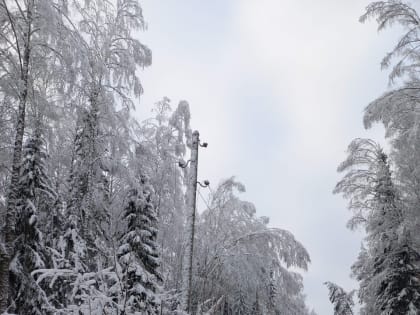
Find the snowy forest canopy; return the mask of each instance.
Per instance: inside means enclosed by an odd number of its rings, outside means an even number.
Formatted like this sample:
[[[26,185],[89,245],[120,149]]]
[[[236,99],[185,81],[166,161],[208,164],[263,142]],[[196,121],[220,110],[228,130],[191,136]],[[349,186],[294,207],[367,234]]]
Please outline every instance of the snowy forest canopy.
[[[419,109],[420,93],[419,66],[420,18],[415,8],[405,1],[388,0],[371,3],[361,17],[361,23],[374,18],[380,31],[397,24],[404,32],[391,52],[386,54],[381,63],[382,68],[391,70],[389,76],[391,89],[366,106],[363,119],[365,128],[371,128],[374,123],[382,123],[385,128],[385,135],[389,145],[389,154],[376,142],[370,139],[354,139],[348,147],[348,157],[338,167],[338,172],[345,172],[342,180],[337,183],[333,193],[341,193],[348,201],[348,207],[352,214],[347,226],[352,230],[360,229],[365,233],[359,254],[351,269],[352,275],[359,283],[358,291],[347,292],[337,285],[330,282],[326,283],[330,293],[329,297],[334,307],[334,315],[342,315],[357,314],[353,296],[357,295],[360,306],[359,314],[364,315],[407,314],[411,315],[420,314],[420,240],[419,235],[420,213],[419,176],[420,166],[418,157],[420,136],[419,129]]]
[[[141,121],[134,119],[135,107],[146,106],[139,101],[144,89],[140,77],[142,70],[152,65],[152,50],[140,40],[146,24],[139,0],[0,0],[0,314],[101,314],[132,315],[136,314],[315,315],[304,302],[302,271],[309,269],[310,257],[303,245],[288,231],[269,225],[269,218],[258,215],[255,205],[240,198],[246,187],[229,174],[215,187],[211,186],[205,209],[194,214],[196,180],[192,181],[194,158],[193,121],[188,102],[181,101],[174,105],[166,96],[154,104],[152,114]],[[337,170],[344,174],[333,191],[348,199],[348,206],[352,214],[347,226],[352,230],[362,229],[364,237],[359,256],[352,266],[351,274],[359,283],[359,289],[348,292],[333,282],[325,282],[335,315],[387,315],[420,314],[419,163],[418,159],[420,82],[418,74],[420,19],[415,8],[403,1],[389,0],[370,3],[360,21],[377,20],[379,31],[398,24],[403,33],[395,47],[382,61],[382,67],[390,70],[391,89],[367,106],[362,120],[366,129],[379,122],[385,127],[389,148],[388,153],[374,140],[357,138],[349,144],[347,157]]]
[[[306,270],[310,261],[308,253],[290,232],[269,226],[269,218],[258,216],[254,205],[239,198],[245,187],[232,177],[222,181],[209,195],[208,208],[198,213],[195,219],[194,251],[190,252],[191,215],[188,201],[191,197],[190,167],[178,167],[190,157],[192,132],[189,104],[184,100],[175,105],[166,97],[156,103],[151,117],[140,122],[132,117],[143,91],[139,76],[143,68],[152,65],[152,51],[138,39],[145,26],[141,5],[135,0],[104,1],[100,0],[1,0],[0,5],[0,219],[0,314],[163,314],[216,314],[310,314],[304,300],[302,277],[296,270]],[[191,276],[191,306],[186,307],[185,300],[189,271]],[[193,263],[190,270],[186,266],[190,257]]]

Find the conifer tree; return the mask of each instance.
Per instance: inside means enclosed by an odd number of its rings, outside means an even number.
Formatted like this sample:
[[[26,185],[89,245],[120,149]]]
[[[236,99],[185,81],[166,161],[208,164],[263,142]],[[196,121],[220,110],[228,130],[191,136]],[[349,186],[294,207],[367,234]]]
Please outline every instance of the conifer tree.
[[[268,293],[268,304],[267,306],[269,313],[275,315],[276,313],[276,301],[278,297],[278,293],[275,277],[273,265],[270,269],[269,274]]]
[[[254,302],[252,307],[252,311],[251,314],[256,315],[263,315],[260,303],[259,298],[258,292],[256,292],[256,298]]]
[[[365,128],[370,128],[376,123],[382,123],[386,131],[385,135],[390,141],[391,147],[390,154],[395,165],[394,171],[398,184],[403,192],[402,197],[405,208],[404,217],[405,221],[404,225],[411,233],[411,237],[415,246],[419,248],[420,240],[418,231],[420,226],[419,206],[420,197],[418,193],[420,185],[418,180],[420,169],[419,159],[417,160],[420,136],[419,129],[419,79],[418,75],[419,67],[419,46],[414,44],[419,42],[420,18],[417,11],[418,7],[413,2],[402,0],[386,0],[384,1],[375,1],[369,4],[360,19],[361,23],[374,19],[378,26],[378,31],[397,27],[401,35],[393,49],[386,53],[380,64],[383,69],[389,69],[390,89],[371,102],[365,109],[364,120]]]
[[[53,307],[49,301],[47,294],[31,273],[38,268],[45,268],[47,263],[47,252],[42,234],[39,228],[39,218],[43,216],[48,217],[50,208],[49,205],[54,205],[56,196],[46,172],[45,161],[47,157],[44,144],[38,127],[34,136],[29,138],[23,149],[23,159],[19,184],[20,200],[17,209],[16,236],[15,248],[16,252],[11,264],[12,306],[13,311],[19,314],[53,314]]]
[[[143,91],[137,72],[137,68],[151,65],[151,51],[134,36],[135,31],[145,27],[141,6],[138,1],[122,0],[115,3],[97,0],[89,1],[76,0],[73,5],[78,19],[78,32],[83,41],[80,46],[80,61],[77,66],[77,103],[82,104],[77,112],[78,120],[76,128],[74,158],[70,178],[69,209],[80,238],[87,245],[83,261],[89,271],[95,270],[97,262],[107,264],[108,252],[107,244],[110,237],[107,232],[110,218],[108,199],[109,195],[105,163],[105,158],[113,140],[111,134],[117,139],[120,133],[124,133],[127,142],[131,141],[131,120],[126,118],[129,112],[134,106],[134,99],[139,98]],[[122,120],[127,125],[121,126]],[[89,27],[92,25],[99,25],[99,27]]]
[[[236,315],[248,315],[250,312],[250,307],[247,300],[247,295],[242,288],[239,288],[235,295],[235,299],[233,303],[233,314]]]
[[[10,261],[14,254],[13,244],[17,231],[15,232],[18,204],[23,202],[20,198],[20,178],[24,137],[27,127],[27,112],[28,103],[36,107],[41,103],[50,104],[50,99],[39,92],[39,86],[34,82],[40,77],[49,76],[48,81],[53,90],[59,87],[62,91],[67,90],[64,86],[63,81],[70,83],[70,76],[66,76],[67,70],[71,67],[74,50],[71,44],[73,37],[70,36],[71,32],[63,21],[67,7],[67,1],[32,0],[11,2],[3,0],[0,6],[0,16],[2,35],[0,39],[0,49],[1,53],[0,62],[1,72],[0,89],[10,105],[14,107],[14,137],[12,149],[11,168],[11,177],[7,197],[7,204],[5,216],[5,226],[2,234],[5,245],[0,247],[0,313],[6,309],[8,296],[10,292],[8,277]]]
[[[325,283],[329,291],[329,298],[334,308],[334,315],[353,315],[353,309],[354,303],[353,299],[354,291],[349,293],[345,292],[342,288],[335,284],[330,282]]]
[[[69,236],[77,233],[81,243],[84,243],[88,247],[85,248],[83,258],[79,258],[84,264],[93,266],[98,251],[96,239],[100,237],[104,238],[105,232],[102,225],[106,220],[106,214],[98,208],[94,198],[102,197],[99,194],[95,196],[95,194],[100,182],[98,177],[100,176],[99,160],[96,143],[98,135],[94,128],[93,118],[88,111],[83,110],[78,124],[74,144],[74,153],[69,180],[70,190],[68,194],[68,213],[72,220],[71,229],[74,230]]]
[[[138,187],[131,189],[128,194],[128,200],[123,213],[123,217],[127,225],[126,229],[121,238],[121,244],[119,248],[118,255],[122,271],[123,294],[125,298],[124,306],[125,304],[124,314],[145,314],[149,315],[158,314],[160,302],[157,295],[161,278],[159,271],[159,260],[156,241],[157,235],[157,220],[153,197],[153,190],[145,177],[141,176]]]
[[[364,306],[363,312],[381,315],[390,314],[414,314],[420,312],[420,293],[419,268],[418,264],[420,256],[413,246],[410,235],[404,226],[403,215],[404,208],[399,196],[399,192],[394,185],[387,156],[379,145],[371,140],[361,139],[356,139],[349,145],[349,157],[339,166],[339,171],[348,171],[341,182],[337,184],[335,192],[343,193],[345,197],[350,199],[349,208],[355,211],[355,216],[349,221],[351,227],[362,225],[367,233],[365,240],[366,250],[362,252],[353,268],[353,273],[360,283],[359,297]]]

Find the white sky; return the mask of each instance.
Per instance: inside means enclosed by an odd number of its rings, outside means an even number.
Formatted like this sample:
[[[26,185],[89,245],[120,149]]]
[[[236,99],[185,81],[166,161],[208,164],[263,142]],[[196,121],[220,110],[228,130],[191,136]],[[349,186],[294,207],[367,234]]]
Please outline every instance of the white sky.
[[[336,166],[344,159],[347,146],[352,139],[358,137],[373,137],[380,140],[383,134],[380,128],[370,132],[363,130],[362,117],[364,107],[387,88],[387,72],[380,72],[380,60],[395,42],[396,32],[387,31],[378,36],[375,23],[359,24],[358,19],[369,0],[227,0],[197,1],[189,0],[142,0],[144,15],[149,25],[147,32],[141,34],[141,40],[153,50],[153,65],[141,74],[145,91],[137,112],[139,120],[148,117],[153,103],[167,95],[175,106],[182,98],[190,102],[193,128],[200,131],[201,139],[209,143],[209,147],[200,151],[199,175],[200,179],[209,179],[213,187],[222,179],[234,175],[248,188],[244,198],[256,204],[259,215],[271,217],[271,225],[290,230],[311,254],[312,264],[304,275],[308,306],[313,306],[319,315],[333,314],[323,282],[331,280],[350,290],[357,284],[349,278],[351,264],[355,261],[360,245],[360,236],[346,229],[345,224],[349,216],[345,201],[339,196],[332,195],[332,190],[340,175],[336,174]]]

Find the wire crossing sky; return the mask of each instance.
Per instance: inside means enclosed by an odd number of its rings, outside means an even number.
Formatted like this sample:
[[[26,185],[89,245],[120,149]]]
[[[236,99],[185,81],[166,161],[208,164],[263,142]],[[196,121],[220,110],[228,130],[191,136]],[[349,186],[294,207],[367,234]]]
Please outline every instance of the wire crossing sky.
[[[333,281],[349,290],[356,286],[350,278],[350,268],[360,247],[361,236],[346,229],[346,222],[349,217],[345,200],[331,193],[339,177],[335,170],[345,156],[345,150],[352,139],[358,137],[371,137],[380,141],[384,136],[380,127],[367,131],[363,129],[362,116],[364,107],[388,88],[387,73],[380,70],[380,60],[392,48],[399,30],[390,30],[378,35],[375,23],[359,24],[358,19],[370,1],[297,0],[240,0],[189,1],[172,0],[160,1],[144,0],[142,5],[149,29],[140,38],[153,50],[153,65],[141,74],[145,92],[136,114],[140,120],[147,117],[153,104],[165,95],[175,103],[184,99],[190,103],[193,128],[198,129],[203,140],[209,143],[209,148],[200,152],[199,180],[209,179],[213,187],[222,179],[234,175],[247,187],[246,198],[257,206],[257,214],[271,217],[271,226],[290,230],[310,253],[312,262],[304,278],[308,304],[320,314],[333,314],[324,281]]]

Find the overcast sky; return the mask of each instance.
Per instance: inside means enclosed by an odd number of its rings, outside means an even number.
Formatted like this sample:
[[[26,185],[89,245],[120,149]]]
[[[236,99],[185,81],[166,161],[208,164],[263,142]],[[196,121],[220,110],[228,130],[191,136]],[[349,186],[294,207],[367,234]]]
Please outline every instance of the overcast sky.
[[[340,175],[336,173],[337,165],[344,159],[347,146],[352,139],[358,137],[371,137],[380,141],[383,136],[382,130],[364,131],[362,123],[363,108],[388,88],[387,73],[380,70],[379,61],[395,42],[396,32],[387,31],[378,35],[375,23],[359,24],[358,18],[370,0],[215,0],[208,1],[188,0],[142,0],[144,15],[149,25],[147,32],[141,34],[141,40],[153,50],[153,65],[141,74],[145,92],[137,113],[139,120],[148,117],[153,103],[167,95],[175,104],[184,99],[190,103],[192,114],[192,128],[200,130],[201,140],[209,142],[209,147],[200,151],[199,179],[209,179],[214,187],[222,179],[234,175],[248,188],[243,198],[255,204],[259,215],[270,216],[272,226],[290,230],[310,253],[312,262],[304,277],[307,302],[320,315],[333,314],[323,282],[333,281],[350,290],[357,285],[350,277],[350,266],[355,260],[360,247],[360,235],[346,229],[345,225],[349,216],[344,199],[331,193]]]

